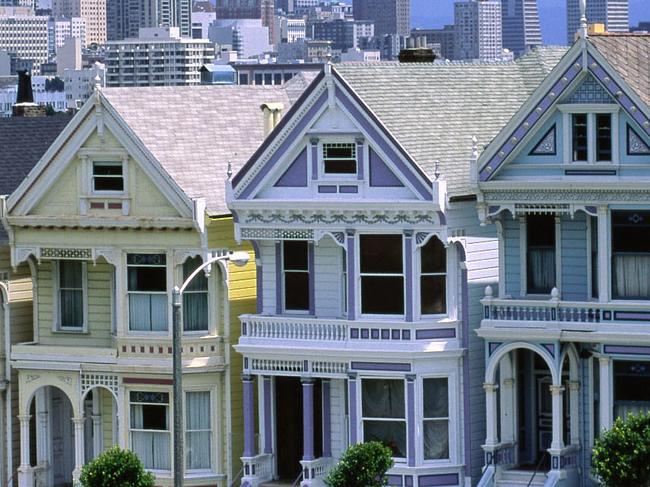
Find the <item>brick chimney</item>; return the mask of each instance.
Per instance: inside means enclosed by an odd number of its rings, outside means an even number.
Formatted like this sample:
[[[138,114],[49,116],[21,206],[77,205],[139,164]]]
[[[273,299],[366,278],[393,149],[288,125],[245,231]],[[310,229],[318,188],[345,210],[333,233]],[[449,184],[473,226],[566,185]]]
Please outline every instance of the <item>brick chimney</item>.
[[[17,117],[42,117],[46,116],[45,107],[39,106],[34,102],[32,86],[31,81],[31,77],[26,70],[18,72],[18,87],[16,104],[12,108],[12,116]]]

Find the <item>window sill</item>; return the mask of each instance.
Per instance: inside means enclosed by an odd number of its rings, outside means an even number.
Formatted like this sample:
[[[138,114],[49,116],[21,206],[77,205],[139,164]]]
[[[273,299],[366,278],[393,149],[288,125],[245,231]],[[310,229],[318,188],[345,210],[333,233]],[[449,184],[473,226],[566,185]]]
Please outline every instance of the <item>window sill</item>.
[[[69,335],[90,335],[90,332],[86,329],[66,329],[56,328],[52,330],[53,335],[54,334]]]

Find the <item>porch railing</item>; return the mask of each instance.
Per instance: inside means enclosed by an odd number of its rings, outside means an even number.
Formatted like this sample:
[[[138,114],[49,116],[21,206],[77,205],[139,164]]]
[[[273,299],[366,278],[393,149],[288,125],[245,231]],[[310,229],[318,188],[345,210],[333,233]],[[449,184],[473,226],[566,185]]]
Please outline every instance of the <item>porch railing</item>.
[[[251,487],[256,487],[263,483],[271,480],[273,475],[272,454],[261,454],[251,457],[243,457],[242,460],[244,472],[242,479],[242,485],[247,485]]]
[[[333,463],[332,458],[320,458],[309,461],[302,461],[300,462],[303,469],[303,479],[301,483],[301,487],[320,487],[325,485],[324,480],[332,467]]]

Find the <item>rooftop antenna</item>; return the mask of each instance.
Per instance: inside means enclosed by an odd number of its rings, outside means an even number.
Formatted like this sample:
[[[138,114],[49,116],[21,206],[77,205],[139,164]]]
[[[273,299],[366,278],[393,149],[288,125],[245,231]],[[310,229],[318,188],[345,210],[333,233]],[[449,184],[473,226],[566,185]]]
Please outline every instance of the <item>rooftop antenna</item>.
[[[586,15],[586,0],[579,0],[580,16],[580,20],[579,37],[585,40],[588,36],[588,27]]]

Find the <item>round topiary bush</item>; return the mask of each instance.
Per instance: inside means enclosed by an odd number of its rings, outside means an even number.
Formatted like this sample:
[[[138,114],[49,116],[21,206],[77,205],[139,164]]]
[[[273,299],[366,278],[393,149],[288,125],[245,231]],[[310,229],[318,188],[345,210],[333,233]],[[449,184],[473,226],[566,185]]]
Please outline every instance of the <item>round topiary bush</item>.
[[[624,420],[618,417],[610,430],[602,432],[600,436],[596,441],[593,451],[592,465],[595,472],[600,478],[604,486],[611,487],[650,487],[650,414],[637,415],[631,414]]]
[[[137,456],[132,452],[128,450],[123,450],[116,446],[105,451],[92,461],[84,466],[80,478],[80,482],[83,487],[154,487],[154,476],[150,473],[145,471],[141,462]]]
[[[350,446],[343,454],[337,464],[331,471],[324,482],[330,487],[381,487],[386,485],[386,473],[393,465],[392,453],[391,449],[379,442],[369,442]]]

